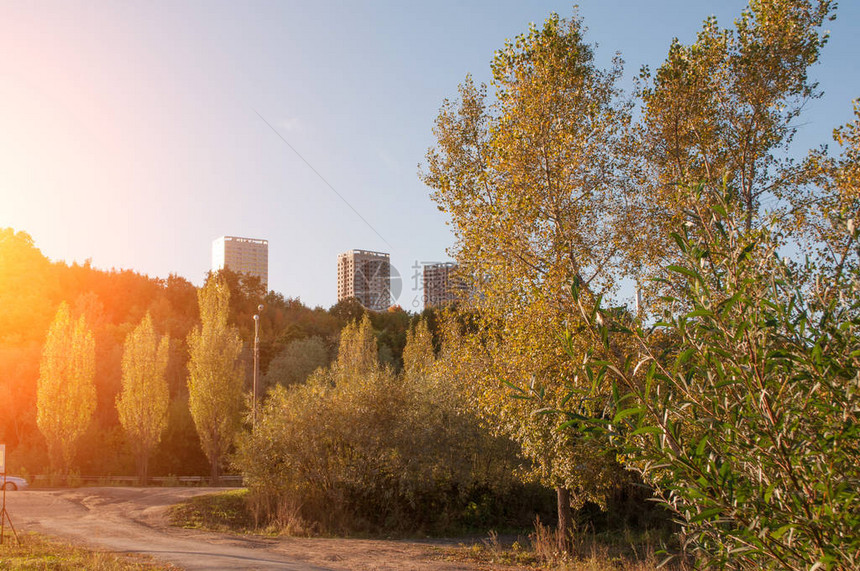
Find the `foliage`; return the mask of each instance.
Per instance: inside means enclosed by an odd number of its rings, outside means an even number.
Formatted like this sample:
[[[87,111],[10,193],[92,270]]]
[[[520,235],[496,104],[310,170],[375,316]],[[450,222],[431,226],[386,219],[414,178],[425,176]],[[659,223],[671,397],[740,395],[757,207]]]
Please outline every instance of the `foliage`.
[[[804,232],[802,239],[806,251],[817,264],[828,267],[837,274],[845,267],[855,267],[860,265],[860,251],[855,247],[854,236],[839,229],[850,222],[854,226],[860,218],[860,100],[854,102],[854,121],[835,130],[833,139],[843,149],[839,157],[830,157],[825,149],[811,152],[804,166],[804,175],[809,185],[792,198],[793,212]]]
[[[582,23],[577,19],[566,21],[553,14],[541,28],[533,27],[497,52],[492,64],[495,103],[487,104],[486,86],[476,87],[469,77],[460,87],[460,100],[444,102],[434,129],[438,144],[428,152],[424,179],[440,209],[450,214],[457,241],[455,256],[476,294],[468,307],[475,326],[452,334],[460,336],[458,362],[451,362],[449,374],[452,379],[474,379],[471,401],[496,430],[517,440],[533,468],[529,475],[558,490],[560,526],[570,528],[570,506],[591,500],[601,503],[619,475],[610,449],[557,430],[559,419],[539,413],[547,407],[563,407],[568,384],[579,381],[567,368],[567,360],[556,341],[557,332],[577,317],[570,309],[568,285],[575,277],[597,292],[612,291],[623,268],[635,260],[639,246],[636,230],[641,221],[631,214],[635,198],[627,165],[632,164],[629,107],[615,87],[622,71],[619,59],[606,71],[596,68],[592,48],[584,42]],[[540,395],[540,400],[507,398],[512,391],[518,397],[532,389]]]
[[[522,477],[553,488],[564,487],[574,493],[564,500],[575,509],[589,501],[605,506],[606,497],[624,480],[614,459],[615,450],[608,442],[582,438],[578,435],[560,429],[565,420],[545,412],[566,407],[580,415],[600,414],[600,410],[587,402],[577,403],[567,398],[573,378],[569,367],[565,368],[566,356],[555,336],[547,333],[545,324],[535,323],[528,329],[508,332],[517,335],[518,346],[497,341],[486,329],[464,334],[460,324],[450,317],[442,324],[445,337],[442,354],[436,368],[450,385],[463,384],[462,390],[473,409],[480,411],[486,423],[496,432],[518,442],[521,453],[529,461],[518,467]],[[520,386],[516,359],[533,359],[554,345],[557,353],[550,353],[552,364],[545,366],[542,372],[558,382],[554,387],[541,386],[534,378],[528,385]],[[480,379],[480,383],[463,383],[462,379]],[[500,378],[502,386],[495,386],[490,382]]]
[[[171,357],[167,374],[173,396],[185,391],[186,352],[184,338],[197,318],[196,288],[181,277],[171,276],[164,280],[151,278],[129,271],[100,271],[88,265],[53,263],[43,256],[25,233],[2,229],[0,236],[0,390],[0,439],[7,444],[10,465],[17,469],[26,468],[32,473],[48,472],[46,443],[37,426],[37,389],[42,348],[52,319],[61,302],[69,304],[71,315],[84,315],[95,340],[95,370],[93,379],[96,395],[96,405],[89,428],[78,441],[78,465],[89,474],[126,473],[133,459],[125,454],[115,403],[121,384],[122,344],[126,336],[139,322],[146,311],[150,311],[157,327],[180,338],[171,345]],[[160,448],[169,451],[171,441]],[[105,445],[116,453],[105,453]]]
[[[445,390],[429,375],[398,376],[389,368],[380,367],[375,361],[375,340],[367,318],[360,323],[348,325],[342,334],[338,360],[331,368],[317,371],[305,384],[275,387],[264,407],[261,421],[253,433],[242,435],[234,461],[255,497],[268,501],[270,517],[276,517],[278,506],[292,505],[309,525],[324,530],[416,529],[425,526],[444,525],[457,518],[467,492],[480,485],[492,487],[504,485],[504,474],[511,470],[501,470],[502,479],[488,481],[483,475],[492,473],[492,466],[506,461],[503,455],[491,456],[500,448],[486,445],[492,441],[473,419],[460,413],[455,391]]]
[[[369,312],[355,296],[338,301],[335,305],[331,307],[330,311],[331,315],[338,319],[344,325],[353,322],[359,321]]]
[[[188,338],[189,359],[188,366],[188,386],[190,411],[199,435],[202,448],[210,462],[213,482],[217,485],[223,460],[233,443],[233,439],[239,427],[244,379],[244,372],[239,362],[242,343],[236,330],[228,324],[229,299],[230,293],[225,284],[217,278],[212,278],[198,293],[201,324],[191,332]]]
[[[836,4],[828,0],[752,0],[732,29],[721,28],[713,17],[706,20],[694,43],[686,47],[677,38],[673,41],[666,60],[652,76],[646,67],[641,75],[645,82],[639,93],[644,105],[642,127],[642,153],[656,176],[649,216],[665,230],[683,220],[684,212],[697,208],[684,186],[704,181],[706,185],[702,198],[707,205],[712,190],[718,196],[721,181],[725,178],[733,192],[737,192],[740,206],[737,211],[748,231],[756,221],[764,197],[787,197],[792,191],[790,162],[776,158],[791,144],[796,128],[796,121],[805,103],[819,95],[816,84],[810,81],[807,70],[817,61],[828,36],[820,28],[832,15]]]
[[[403,373],[407,380],[419,380],[431,375],[436,359],[433,347],[433,340],[426,321],[422,319],[407,333],[406,347],[403,354],[403,360],[404,364]]]
[[[311,337],[293,341],[286,346],[270,363],[267,371],[262,380],[263,387],[269,388],[279,385],[288,386],[305,382],[312,373],[319,368],[328,366],[331,360],[328,349],[324,341],[318,337]]]
[[[68,305],[61,303],[47,335],[41,363],[37,397],[37,423],[46,440],[53,468],[62,468],[64,475],[68,473],[75,455],[77,442],[89,426],[96,403],[96,390],[93,382],[95,349],[93,336],[83,316],[73,323]]]
[[[61,301],[68,304],[73,315],[84,315],[95,340],[95,373],[96,405],[90,426],[78,440],[77,465],[88,475],[126,474],[133,469],[134,458],[128,452],[116,405],[122,386],[123,342],[149,312],[155,329],[171,337],[165,374],[170,398],[168,426],[150,461],[152,475],[196,475],[209,467],[188,408],[187,367],[188,353],[187,336],[199,321],[197,287],[175,274],[164,279],[152,278],[127,270],[102,271],[87,264],[52,263],[41,253],[26,233],[0,228],[0,413],[0,440],[6,443],[10,467],[37,473],[48,472],[46,443],[37,426],[37,390],[41,355],[48,328]],[[272,359],[292,342],[316,336],[331,349],[344,322],[331,312],[321,308],[308,308],[299,301],[269,291],[264,298],[257,282],[239,277],[229,283],[232,291],[228,323],[239,325],[247,343],[253,337],[253,321],[251,317],[261,300],[264,305],[260,321],[260,362],[264,372]],[[399,363],[405,337],[405,328],[413,316],[402,313],[371,315],[381,350],[388,352],[388,362]]]
[[[168,408],[167,427],[152,460],[152,470],[153,474],[176,476],[190,476],[203,474],[211,466],[200,444],[200,439],[190,412],[187,395],[183,395],[172,400]]]
[[[611,433],[625,438],[627,462],[638,469],[657,487],[665,504],[677,514],[685,529],[690,549],[701,565],[723,568],[856,568],[860,563],[860,416],[860,342],[860,268],[856,264],[837,273],[825,268],[803,268],[815,278],[809,287],[798,281],[798,272],[776,255],[778,242],[766,228],[745,232],[736,215],[736,193],[728,192],[703,221],[690,214],[693,223],[675,236],[683,263],[667,267],[666,278],[677,286],[662,320],[650,332],[639,326],[631,330],[614,315],[579,298],[582,315],[591,322],[594,339],[609,348],[618,332],[636,335],[640,353],[591,363],[589,374],[595,383],[614,383],[613,413],[603,425]],[[590,429],[595,422],[575,417],[570,423]],[[662,349],[666,335],[675,341],[669,353]],[[844,229],[857,247],[858,231]]]
[[[169,393],[165,375],[168,361],[169,337],[164,335],[159,341],[153,325],[151,316],[148,312],[138,326],[126,337],[122,363],[122,377],[123,389],[116,402],[120,422],[128,436],[138,460],[138,472],[143,485],[147,482],[149,457],[160,440],[167,424],[167,416],[169,401]]]
[[[0,232],[0,338],[5,346],[28,340],[41,342],[54,314],[54,308],[45,303],[45,299],[53,295],[49,273],[50,263],[35,246],[32,238],[24,232],[16,232],[10,228],[2,228]]]
[[[54,288],[50,273],[50,263],[35,246],[31,237],[23,232],[16,232],[10,228],[2,228],[0,232],[0,437],[10,453],[10,461],[14,462],[15,452],[22,442],[39,433],[36,424],[36,390],[43,342],[58,305],[54,300]]]
[[[379,367],[377,342],[372,329],[369,316],[365,313],[361,320],[346,325],[341,333],[338,351],[334,369],[339,376],[345,378],[358,377],[376,371]]]

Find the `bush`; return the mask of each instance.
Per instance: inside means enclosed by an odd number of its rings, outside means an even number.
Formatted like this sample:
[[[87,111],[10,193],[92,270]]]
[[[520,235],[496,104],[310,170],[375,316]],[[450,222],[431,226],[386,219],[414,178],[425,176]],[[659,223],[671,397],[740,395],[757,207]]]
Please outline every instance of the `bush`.
[[[482,440],[490,438],[450,407],[435,389],[405,380],[386,369],[376,369],[358,377],[339,377],[329,370],[316,373],[307,384],[273,389],[256,430],[242,437],[233,463],[242,473],[266,519],[277,519],[284,506],[294,506],[291,526],[326,531],[426,530],[450,525],[470,519],[465,510],[476,488],[494,489],[506,483],[479,481],[475,475],[477,463],[499,461],[481,454]],[[302,526],[296,522],[296,514],[306,521]]]

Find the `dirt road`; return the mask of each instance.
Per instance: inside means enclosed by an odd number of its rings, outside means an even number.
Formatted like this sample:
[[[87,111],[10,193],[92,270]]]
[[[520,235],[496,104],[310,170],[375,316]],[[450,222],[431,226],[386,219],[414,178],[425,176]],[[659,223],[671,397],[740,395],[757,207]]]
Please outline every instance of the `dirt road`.
[[[67,490],[13,492],[7,495],[7,509],[18,531],[30,530],[65,538],[74,542],[121,552],[146,554],[188,570],[267,570],[272,569],[312,571],[323,570],[337,571],[356,570],[464,571],[477,568],[464,563],[443,561],[434,546],[413,542],[370,540],[239,537],[170,527],[166,517],[166,507],[193,496],[218,491],[211,488],[83,488]]]

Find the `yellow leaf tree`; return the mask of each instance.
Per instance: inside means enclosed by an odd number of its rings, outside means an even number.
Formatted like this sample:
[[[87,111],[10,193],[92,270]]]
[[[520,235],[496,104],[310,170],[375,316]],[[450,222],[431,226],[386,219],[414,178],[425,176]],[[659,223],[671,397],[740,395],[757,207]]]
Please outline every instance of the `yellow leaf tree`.
[[[71,317],[69,307],[64,301],[58,309],[50,328],[44,345],[37,391],[37,424],[47,443],[52,469],[61,469],[67,476],[75,456],[77,442],[89,426],[96,404],[96,391],[94,382],[95,366],[95,342],[83,316],[74,322]]]
[[[120,422],[128,436],[137,459],[138,476],[142,484],[146,485],[148,477],[148,461],[153,449],[159,442],[167,423],[167,413],[169,402],[169,391],[165,373],[168,362],[169,337],[165,335],[159,338],[155,331],[150,315],[148,311],[138,326],[126,337],[122,363],[122,390],[117,399],[117,409]]]
[[[188,363],[189,374],[188,381],[190,411],[199,435],[202,447],[211,464],[211,475],[213,484],[218,486],[223,460],[232,444],[240,423],[244,374],[239,359],[242,348],[242,341],[236,329],[228,325],[229,303],[230,292],[226,284],[216,277],[212,277],[198,293],[201,324],[189,334],[188,341],[190,359]]]
[[[348,324],[342,329],[335,370],[339,375],[360,376],[371,373],[379,368],[377,341],[368,315],[365,313],[360,321],[356,321]]]
[[[591,47],[584,43],[580,20],[565,21],[553,14],[541,28],[533,27],[497,52],[492,64],[495,103],[488,104],[485,86],[476,87],[469,77],[460,88],[460,100],[444,102],[434,130],[438,144],[429,151],[423,177],[439,207],[450,215],[457,242],[453,252],[476,293],[468,304],[476,319],[459,342],[454,371],[462,381],[472,380],[474,402],[500,431],[514,438],[534,467],[533,476],[558,491],[560,537],[565,538],[571,526],[571,505],[603,500],[618,470],[611,451],[560,431],[561,419],[538,413],[544,408],[573,409],[580,414],[598,414],[589,403],[575,403],[564,398],[578,379],[557,338],[564,327],[575,327],[577,318],[571,308],[570,286],[576,279],[594,295],[614,290],[620,273],[637,253],[635,199],[628,166],[635,163],[630,157],[629,106],[620,99],[616,84],[621,72],[619,60],[607,71],[596,69]],[[513,386],[524,391],[525,400],[509,398]],[[590,349],[581,341],[579,351]]]
[[[829,156],[826,148],[811,152],[804,166],[806,175],[812,184],[796,195],[793,200],[795,215],[799,220],[804,233],[805,249],[820,267],[829,269],[833,279],[827,280],[833,288],[838,283],[838,279],[851,268],[860,266],[860,252],[856,247],[857,232],[860,227],[860,99],[854,102],[854,120],[834,131],[832,138],[842,151],[837,157]]]
[[[820,95],[816,83],[809,80],[808,69],[817,62],[828,35],[821,26],[833,16],[836,4],[829,0],[752,0],[731,28],[721,28],[714,16],[705,21],[694,43],[685,46],[677,38],[672,42],[667,58],[652,76],[646,68],[643,73],[642,153],[655,175],[649,216],[664,228],[676,226],[692,213],[699,217],[707,213],[708,193],[719,193],[724,184],[731,188],[746,232],[757,224],[762,207],[777,205],[775,198],[789,198],[794,191],[791,162],[778,156],[788,149],[797,128],[797,120],[807,102]],[[705,199],[688,191],[690,185],[705,183]]]
[[[432,337],[425,319],[420,319],[411,330],[407,331],[407,338],[403,353],[403,372],[406,379],[419,379],[430,375],[435,363],[436,359],[432,343]]]

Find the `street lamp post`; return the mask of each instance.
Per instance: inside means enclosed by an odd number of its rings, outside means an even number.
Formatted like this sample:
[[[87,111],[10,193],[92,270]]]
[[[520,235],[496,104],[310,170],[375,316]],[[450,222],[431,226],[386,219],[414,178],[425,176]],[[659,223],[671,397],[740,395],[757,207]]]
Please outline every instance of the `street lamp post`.
[[[257,405],[258,383],[259,353],[259,325],[260,317],[259,313],[253,316],[255,324],[254,351],[253,387],[252,404],[252,425],[255,429],[257,422]],[[262,304],[258,306],[258,312],[262,312],[263,308]]]

